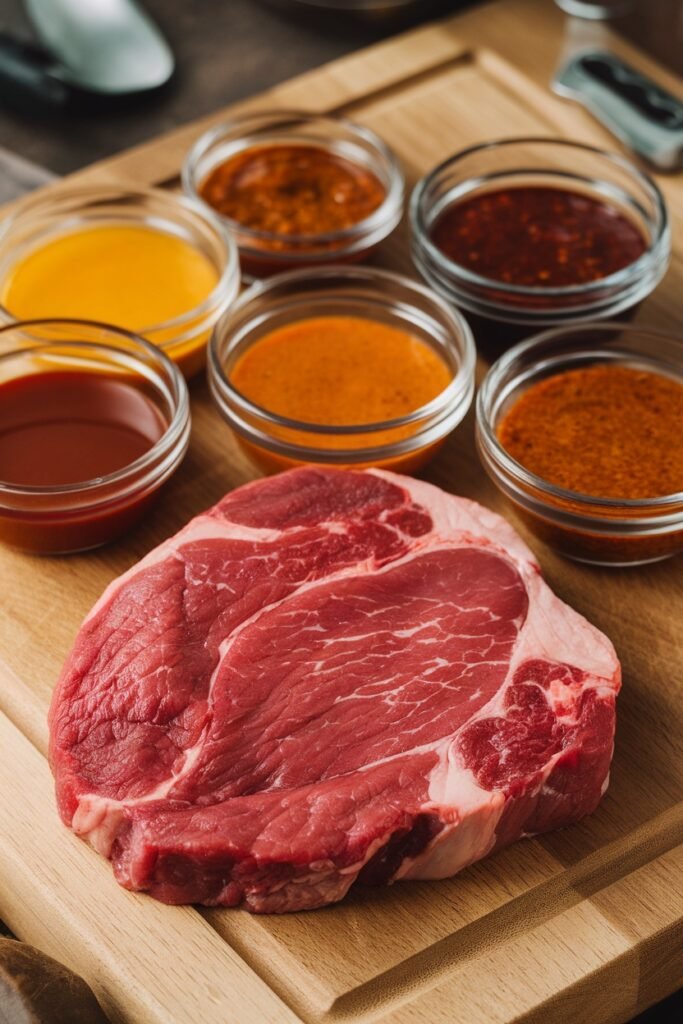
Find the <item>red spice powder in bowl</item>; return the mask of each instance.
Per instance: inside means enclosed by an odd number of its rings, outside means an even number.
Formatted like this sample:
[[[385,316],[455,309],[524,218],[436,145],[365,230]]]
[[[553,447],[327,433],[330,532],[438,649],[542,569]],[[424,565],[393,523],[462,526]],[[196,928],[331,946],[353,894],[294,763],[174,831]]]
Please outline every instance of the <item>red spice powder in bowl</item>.
[[[482,463],[532,533],[565,555],[582,561],[608,565],[633,565],[665,558],[683,549],[683,449],[679,443],[683,420],[683,343],[675,336],[637,326],[595,323],[547,332],[509,350],[491,368],[480,389],[477,404],[477,444]]]

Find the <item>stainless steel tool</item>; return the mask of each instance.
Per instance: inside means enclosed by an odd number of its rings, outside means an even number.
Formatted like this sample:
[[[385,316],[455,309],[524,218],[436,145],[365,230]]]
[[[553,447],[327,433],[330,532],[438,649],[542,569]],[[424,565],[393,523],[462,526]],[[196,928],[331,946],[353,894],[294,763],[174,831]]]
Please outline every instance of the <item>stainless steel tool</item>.
[[[560,68],[552,84],[554,92],[581,102],[591,113],[628,146],[658,168],[671,171],[683,165],[683,101],[672,94],[611,52],[592,48],[574,53]]]
[[[133,0],[24,0],[42,47],[20,41],[5,33],[0,34],[0,98],[15,92],[14,98],[24,98],[53,106],[61,106],[68,102],[75,89],[110,96],[140,92],[159,87],[169,79],[175,67],[171,49],[154,23]]]
[[[62,78],[83,88],[106,93],[136,92],[158,87],[171,76],[174,66],[174,59],[169,46],[154,23],[133,0],[49,0],[25,0],[26,7],[41,42],[60,61]]]

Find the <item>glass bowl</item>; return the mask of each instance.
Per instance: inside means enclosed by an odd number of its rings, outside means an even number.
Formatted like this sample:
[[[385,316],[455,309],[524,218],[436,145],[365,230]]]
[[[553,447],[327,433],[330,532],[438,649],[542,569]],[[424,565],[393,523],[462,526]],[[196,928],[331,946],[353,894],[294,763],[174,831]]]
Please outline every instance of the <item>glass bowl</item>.
[[[212,328],[237,295],[240,283],[239,262],[235,244],[227,231],[198,204],[170,191],[113,185],[62,188],[29,200],[4,222],[0,231],[0,286],[9,278],[13,269],[30,254],[58,238],[90,228],[109,226],[138,226],[151,227],[183,240],[202,253],[216,271],[217,281],[209,295],[195,308],[164,322],[131,324],[113,322],[117,326],[142,335],[177,363],[186,376],[191,376],[204,366],[206,345]],[[0,306],[0,318],[7,322],[27,318],[15,316],[12,310]],[[111,316],[101,315],[96,320],[114,322]]]
[[[288,272],[252,286],[217,325],[208,348],[208,371],[211,390],[220,412],[252,458],[268,472],[306,463],[361,467],[378,466],[411,473],[430,458],[465,416],[473,397],[476,353],[471,333],[463,317],[421,285],[399,275],[369,268],[340,267]],[[427,404],[402,417],[382,422],[339,426],[297,421],[273,413],[249,401],[230,382],[230,373],[240,356],[263,336],[286,324],[317,316],[347,316],[371,319],[406,331],[427,343],[448,365],[453,377],[443,391]]]
[[[0,540],[32,553],[57,554],[87,550],[99,546],[127,532],[145,514],[164,482],[176,471],[186,452],[190,433],[190,415],[187,385],[177,366],[152,344],[130,333],[92,322],[59,320],[28,321],[0,327],[0,387],[28,376],[75,372],[99,375],[135,388],[157,412],[166,426],[162,435],[141,457],[113,473],[66,485],[28,486],[0,480]]]
[[[497,438],[497,428],[507,409],[534,383],[562,371],[599,364],[618,364],[670,376],[683,383],[683,344],[679,338],[654,329],[618,323],[593,323],[548,331],[510,349],[490,369],[480,389],[476,409],[477,448],[484,467],[532,533],[564,555],[576,560],[601,565],[629,566],[660,560],[683,550],[683,492],[655,498],[639,500],[592,497],[554,485],[532,473],[508,454]]]
[[[410,204],[413,261],[422,275],[443,297],[465,311],[479,345],[495,352],[542,329],[601,319],[629,318],[664,276],[670,260],[671,238],[667,209],[661,192],[653,180],[625,158],[588,146],[553,138],[511,138],[472,147],[446,160],[421,180],[414,189]],[[483,277],[449,259],[432,241],[431,232],[442,213],[455,202],[482,192],[521,186],[543,186],[572,191],[614,205],[642,232],[647,248],[637,260],[611,275],[579,285],[557,287],[521,286]]]
[[[182,170],[183,187],[187,195],[203,204],[237,239],[243,275],[248,279],[260,278],[298,267],[362,261],[399,224],[403,213],[404,177],[396,156],[374,132],[345,120],[297,111],[280,110],[243,115],[202,135],[189,152]],[[320,147],[373,172],[385,189],[384,201],[368,217],[344,229],[328,233],[289,235],[250,228],[222,215],[204,201],[200,193],[201,186],[213,169],[237,154],[257,147],[284,144]]]

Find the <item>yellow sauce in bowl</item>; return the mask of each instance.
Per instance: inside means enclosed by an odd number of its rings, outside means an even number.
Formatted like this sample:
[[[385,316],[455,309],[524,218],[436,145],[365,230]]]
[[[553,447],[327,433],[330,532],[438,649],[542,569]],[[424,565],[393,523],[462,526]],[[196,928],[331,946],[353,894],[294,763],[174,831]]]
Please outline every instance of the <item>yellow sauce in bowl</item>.
[[[99,321],[142,334],[161,347],[187,372],[194,372],[196,352],[206,344],[208,331],[200,331],[202,316],[199,311],[218,283],[219,272],[209,257],[195,245],[178,235],[150,226],[130,224],[103,224],[84,227],[49,238],[17,259],[10,267],[0,286],[0,302],[15,319],[74,318]],[[172,322],[185,317],[181,324]]]

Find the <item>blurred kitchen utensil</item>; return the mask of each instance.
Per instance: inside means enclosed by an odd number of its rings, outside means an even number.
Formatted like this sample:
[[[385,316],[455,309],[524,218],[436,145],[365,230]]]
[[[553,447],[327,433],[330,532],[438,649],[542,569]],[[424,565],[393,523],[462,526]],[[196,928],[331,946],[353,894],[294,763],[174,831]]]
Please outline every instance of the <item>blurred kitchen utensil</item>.
[[[174,69],[174,58],[169,46],[154,23],[133,0],[25,0],[26,7],[41,42],[60,62],[62,79],[79,87],[97,92],[118,94],[144,91],[158,87],[169,79]]]
[[[613,53],[596,49],[588,49],[573,55],[560,67],[552,84],[553,90],[560,95],[577,100],[631,149],[662,170],[671,170],[679,167],[683,161],[683,101],[670,93]]]
[[[108,1024],[108,1020],[91,989],[84,979],[38,949],[12,938],[0,937],[0,1021],[18,1024],[63,1024],[68,1021],[72,1024]]]
[[[353,24],[381,28],[391,28],[400,27],[438,15],[462,6],[467,0],[263,0],[269,5],[293,15],[306,22],[310,19],[323,26],[333,23],[336,30],[347,28]]]
[[[567,13],[573,16],[594,20],[607,20],[627,13],[634,5],[635,0],[555,0],[558,6]]]
[[[76,96],[84,93],[104,97],[122,96],[158,88],[171,78],[175,63],[171,49],[155,25],[133,0],[24,0],[41,45],[19,40],[7,33],[0,33],[0,98],[25,106],[63,108]]]

